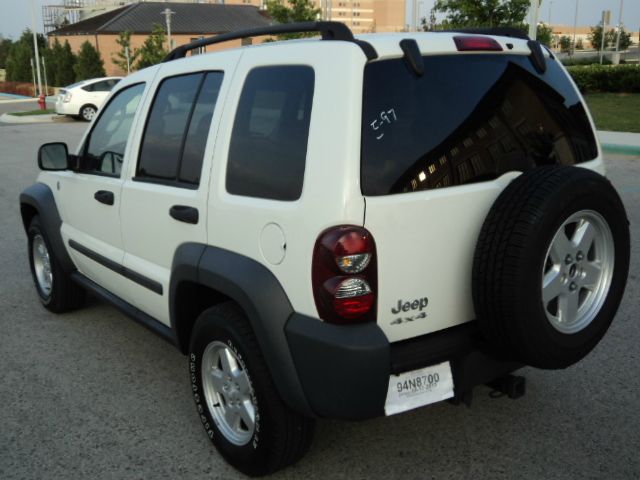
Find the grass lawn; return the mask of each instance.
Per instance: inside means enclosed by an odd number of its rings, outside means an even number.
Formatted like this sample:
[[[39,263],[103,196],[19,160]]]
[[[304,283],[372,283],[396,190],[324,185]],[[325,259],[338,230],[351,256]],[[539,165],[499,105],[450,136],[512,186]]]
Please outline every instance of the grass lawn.
[[[595,121],[598,130],[640,133],[640,94],[612,93],[594,93],[585,95],[585,99],[590,109]]]
[[[15,112],[9,113],[10,115],[17,116],[23,116],[44,115],[50,115],[55,113],[55,109],[48,109],[44,110],[37,110],[21,112]]]

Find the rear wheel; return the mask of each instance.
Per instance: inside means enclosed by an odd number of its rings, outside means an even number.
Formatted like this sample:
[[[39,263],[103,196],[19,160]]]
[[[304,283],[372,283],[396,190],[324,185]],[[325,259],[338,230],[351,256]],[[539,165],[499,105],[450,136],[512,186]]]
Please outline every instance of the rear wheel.
[[[95,116],[97,112],[97,108],[95,106],[91,105],[86,105],[81,108],[80,113],[80,117],[85,121],[90,122]]]
[[[281,400],[262,356],[255,336],[243,312],[234,303],[226,303],[208,309],[201,314],[194,327],[190,344],[189,364],[194,400],[204,428],[216,448],[229,463],[245,474],[256,476],[272,473],[295,462],[305,454],[311,443],[315,421],[290,410]]]
[[[478,321],[487,339],[510,357],[539,368],[564,368],[580,360],[592,350],[604,335],[615,315],[623,294],[629,266],[629,236],[628,221],[621,201],[612,185],[601,175],[580,167],[541,167],[524,173],[513,181],[501,194],[490,211],[479,235],[473,266],[473,301]]]
[[[35,216],[31,221],[28,231],[28,243],[31,272],[38,295],[44,307],[55,313],[62,313],[79,307],[83,302],[85,295],[85,291],[73,282],[64,270],[50,247],[50,241],[41,225],[39,216]]]

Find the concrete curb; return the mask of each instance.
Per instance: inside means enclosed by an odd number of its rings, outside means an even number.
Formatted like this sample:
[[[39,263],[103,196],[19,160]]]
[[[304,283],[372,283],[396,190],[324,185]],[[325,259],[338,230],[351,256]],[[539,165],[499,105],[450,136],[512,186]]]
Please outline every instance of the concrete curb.
[[[38,115],[22,116],[17,116],[8,114],[0,115],[0,123],[17,124],[63,123],[69,121],[66,116],[57,115],[57,114]]]
[[[602,143],[601,146],[604,152],[611,153],[615,153],[636,156],[640,156],[640,146],[622,145],[614,144]]]
[[[1,100],[0,101],[0,105],[9,104],[27,103],[30,102],[37,102],[38,98],[23,98],[21,99]]]
[[[597,134],[603,150],[609,153],[614,153],[630,155],[640,155],[640,133],[602,131],[598,131]]]

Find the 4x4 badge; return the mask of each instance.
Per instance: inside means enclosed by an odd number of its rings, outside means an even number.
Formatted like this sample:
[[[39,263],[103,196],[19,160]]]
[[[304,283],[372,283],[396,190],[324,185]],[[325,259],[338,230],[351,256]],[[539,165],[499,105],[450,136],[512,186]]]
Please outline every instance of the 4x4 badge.
[[[397,318],[391,322],[391,325],[398,325],[404,323],[412,322],[416,320],[422,319],[427,317],[427,313],[425,312],[421,312],[420,314],[413,316],[405,317],[401,318],[401,317]]]

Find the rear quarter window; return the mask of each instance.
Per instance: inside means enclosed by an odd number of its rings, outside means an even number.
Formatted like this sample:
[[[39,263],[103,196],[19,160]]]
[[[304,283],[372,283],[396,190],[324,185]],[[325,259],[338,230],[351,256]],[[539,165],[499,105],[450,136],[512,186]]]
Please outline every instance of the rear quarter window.
[[[363,195],[384,195],[460,185],[493,179],[509,171],[523,171],[538,165],[574,165],[597,157],[597,146],[586,112],[577,93],[556,61],[548,59],[548,71],[541,75],[535,72],[528,57],[520,55],[458,55],[424,56],[425,73],[421,78],[414,75],[401,59],[373,62],[365,67],[363,107],[361,176]]]
[[[306,161],[307,147],[315,78],[313,68],[306,66],[272,66],[255,68],[247,76],[240,99],[234,123],[229,152],[226,180],[226,189],[230,194],[287,201],[297,200],[301,196]]]

